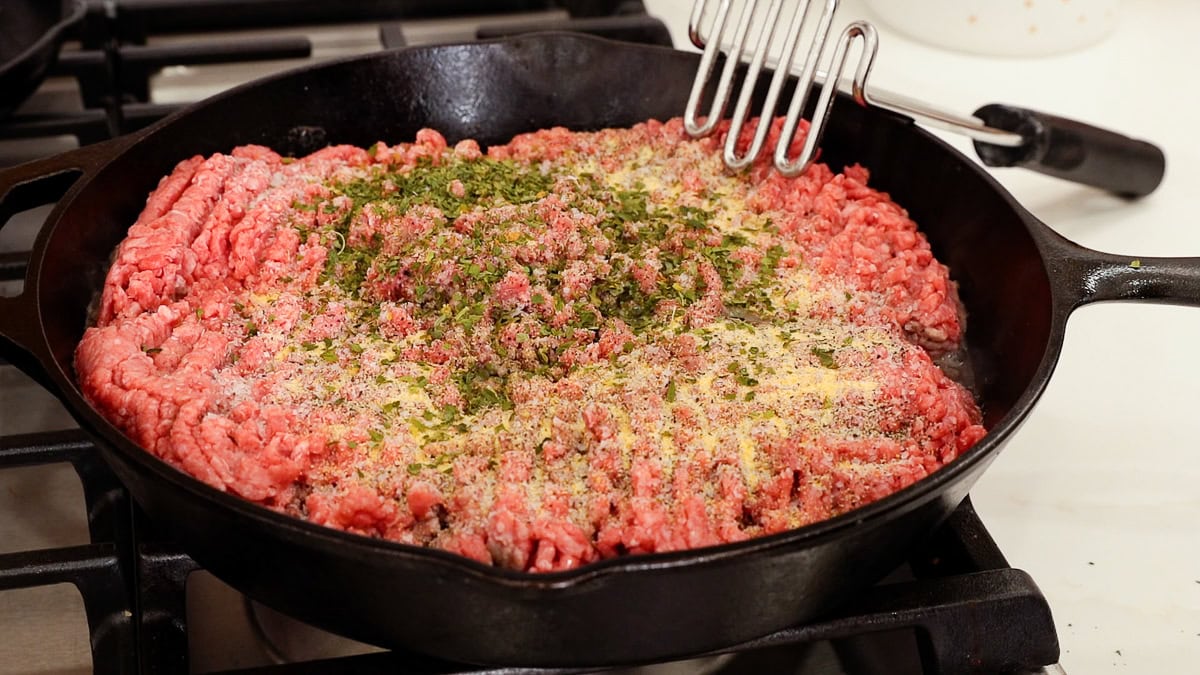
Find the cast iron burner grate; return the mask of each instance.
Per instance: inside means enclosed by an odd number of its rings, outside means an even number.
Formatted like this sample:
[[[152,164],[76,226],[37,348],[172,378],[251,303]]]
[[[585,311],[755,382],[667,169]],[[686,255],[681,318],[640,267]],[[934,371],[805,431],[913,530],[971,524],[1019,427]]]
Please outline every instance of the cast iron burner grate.
[[[84,0],[87,10],[81,21],[66,33],[79,46],[62,50],[50,75],[71,77],[77,81],[83,110],[17,113],[0,123],[0,140],[73,136],[84,145],[136,131],[183,107],[179,104],[151,103],[150,77],[166,66],[212,65],[310,57],[313,43],[304,36],[230,37],[226,32],[235,30],[379,22],[381,46],[391,49],[404,46],[403,22],[464,16],[509,17],[509,21],[489,23],[485,17],[475,31],[476,40],[528,32],[552,30],[581,32],[614,39],[671,46],[669,31],[661,21],[647,14],[642,0],[365,0],[351,3],[322,0]],[[182,43],[148,44],[148,38],[180,34],[218,34],[212,38]],[[536,18],[551,12],[564,18]]]
[[[1009,566],[967,499],[924,548],[914,553],[904,569],[819,621],[790,628],[720,652],[737,654],[725,661],[719,672],[734,674],[795,672],[807,645],[829,642],[844,673],[1016,673],[1036,671],[1058,660],[1059,647],[1050,610],[1044,597],[1027,573]],[[0,555],[0,591],[69,582],[79,589],[86,611],[96,674],[188,673],[187,578],[198,566],[168,538],[156,534],[102,461],[86,433],[76,430],[0,437],[0,468],[71,462],[82,482],[92,544]],[[417,654],[392,651],[226,672],[290,675],[334,672],[366,675],[380,673],[543,675],[594,672],[594,669],[488,668],[445,662]]]

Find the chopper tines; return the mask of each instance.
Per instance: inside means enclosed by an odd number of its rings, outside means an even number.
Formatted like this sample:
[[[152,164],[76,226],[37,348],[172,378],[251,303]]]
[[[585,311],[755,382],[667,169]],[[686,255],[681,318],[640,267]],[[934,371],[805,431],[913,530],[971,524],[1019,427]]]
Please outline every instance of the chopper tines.
[[[800,0],[788,22],[782,50],[756,123],[753,136],[745,153],[738,155],[737,143],[747,119],[754,90],[775,41],[783,0],[771,0],[758,27],[754,47],[748,52],[746,42],[759,11],[759,0],[750,0],[743,5],[731,43],[726,46],[725,36],[732,0],[721,0],[707,34],[702,30],[709,0],[697,0],[690,18],[689,35],[694,44],[704,49],[684,113],[685,128],[694,138],[712,134],[725,112],[735,71],[744,61],[747,69],[732,116],[723,156],[725,164],[736,171],[747,167],[762,153],[769,127],[760,121],[773,118],[784,84],[793,72],[796,53],[809,26],[810,0]],[[786,114],[783,130],[775,149],[774,165],[785,176],[798,176],[814,161],[840,75],[845,69],[850,48],[855,39],[862,38],[862,49],[853,80],[853,95],[860,104],[867,104],[866,83],[877,51],[878,39],[873,25],[860,21],[852,22],[838,38],[817,106],[810,124],[810,130],[799,156],[793,160],[788,157],[788,151],[813,84],[818,82],[818,68],[826,52],[839,0],[825,0],[803,61],[798,70],[797,85]],[[710,81],[718,52],[727,54],[707,116],[700,122],[699,110]]]

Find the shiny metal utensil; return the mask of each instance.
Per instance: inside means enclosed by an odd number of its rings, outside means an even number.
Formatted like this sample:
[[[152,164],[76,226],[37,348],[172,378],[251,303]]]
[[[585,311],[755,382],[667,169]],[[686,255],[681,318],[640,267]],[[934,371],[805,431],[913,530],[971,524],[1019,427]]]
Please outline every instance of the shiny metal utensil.
[[[814,160],[837,89],[847,90],[859,104],[883,108],[932,126],[963,134],[975,140],[1002,147],[1020,147],[1028,140],[1018,132],[990,127],[977,118],[956,114],[898,94],[868,88],[867,82],[879,46],[875,28],[866,21],[853,21],[841,32],[826,70],[819,68],[827,49],[839,0],[824,0],[806,56],[798,66],[795,58],[810,17],[810,0],[798,0],[788,21],[781,54],[777,62],[768,56],[781,23],[783,0],[770,0],[752,49],[746,44],[759,10],[760,0],[743,1],[731,42],[725,42],[733,0],[720,0],[707,33],[700,26],[709,14],[710,0],[696,0],[689,22],[689,38],[703,53],[685,111],[685,128],[694,138],[710,134],[725,113],[736,68],[744,61],[748,66],[732,116],[723,156],[725,163],[732,169],[744,169],[760,155],[769,129],[762,121],[773,118],[786,77],[796,73],[797,85],[786,114],[780,138],[774,149],[774,165],[785,177],[802,173]],[[774,71],[748,150],[739,156],[736,145],[748,115],[752,93],[764,66],[770,66]],[[832,75],[837,87],[822,86],[807,136],[798,158],[788,158],[788,151],[813,84],[825,85]],[[738,56],[725,60],[708,114],[701,120],[698,112],[720,51]],[[849,53],[857,39],[863,43],[852,79],[843,78]]]
[[[1161,149],[1151,143],[1074,120],[1011,105],[987,104],[966,117],[902,95],[867,86],[878,47],[875,27],[864,21],[851,22],[837,39],[833,54],[822,69],[839,0],[823,0],[814,29],[808,31],[811,0],[797,0],[787,26],[779,59],[770,59],[785,0],[770,0],[764,13],[759,11],[761,0],[743,0],[732,38],[726,37],[733,0],[719,0],[707,33],[702,29],[712,0],[696,0],[689,22],[689,38],[703,51],[684,114],[686,131],[695,138],[712,133],[726,111],[736,70],[743,63],[748,65],[731,119],[723,154],[725,164],[736,171],[750,165],[762,152],[783,86],[790,75],[798,79],[774,152],[773,165],[783,176],[798,176],[813,162],[828,120],[835,91],[848,91],[860,105],[881,108],[923,124],[964,135],[974,140],[975,151],[985,165],[995,167],[1020,167],[1105,190],[1124,197],[1140,197],[1154,192],[1165,174],[1165,157]],[[748,118],[752,94],[764,66],[775,70],[746,152],[738,153],[738,142]],[[814,83],[822,86],[800,154],[794,159],[787,156]],[[715,66],[719,52],[727,55],[707,114],[701,119],[699,110]],[[844,78],[848,57],[856,40],[862,45],[852,79]],[[795,65],[797,51],[807,32],[813,35],[803,62]],[[756,35],[752,49],[746,46],[751,34]]]

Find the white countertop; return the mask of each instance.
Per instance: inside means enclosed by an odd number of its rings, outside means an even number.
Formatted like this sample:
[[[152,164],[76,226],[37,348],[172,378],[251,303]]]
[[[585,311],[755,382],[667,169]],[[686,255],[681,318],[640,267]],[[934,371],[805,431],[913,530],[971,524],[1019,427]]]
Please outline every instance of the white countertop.
[[[1029,571],[1049,599],[1062,648],[1062,664],[1067,673],[1194,673],[1200,658],[1200,371],[1200,310],[1143,303],[1109,303],[1082,308],[1071,317],[1059,366],[1037,408],[971,493],[977,510],[1013,566]],[[927,47],[877,23],[881,44],[872,83],[967,114],[986,103],[1003,102],[1074,118],[1155,142],[1165,150],[1169,167],[1163,185],[1150,197],[1129,203],[1089,189],[1014,168],[993,173],[1033,213],[1067,237],[1091,248],[1132,256],[1200,256],[1200,211],[1193,205],[1200,188],[1200,142],[1195,68],[1200,68],[1200,4],[1189,0],[1123,3],[1116,31],[1097,45],[1065,55],[1035,58],[981,57]],[[687,45],[686,23],[692,0],[645,0],[649,11],[669,23],[677,46]],[[856,18],[875,19],[860,0],[845,0],[837,24]],[[953,143],[973,158],[967,142],[954,138]]]

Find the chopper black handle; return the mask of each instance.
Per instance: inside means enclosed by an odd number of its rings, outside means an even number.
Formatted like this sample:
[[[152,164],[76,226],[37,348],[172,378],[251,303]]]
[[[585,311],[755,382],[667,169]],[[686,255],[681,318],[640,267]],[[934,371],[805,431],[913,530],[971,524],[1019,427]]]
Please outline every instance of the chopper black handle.
[[[1014,106],[990,103],[973,113],[989,126],[1020,134],[1026,141],[1021,146],[1008,147],[975,141],[975,150],[985,165],[996,167],[1021,167],[1060,178],[1100,188],[1124,197],[1140,197],[1152,193],[1161,182],[1165,171],[1165,157],[1161,149],[1150,143],[1073,120]]]

